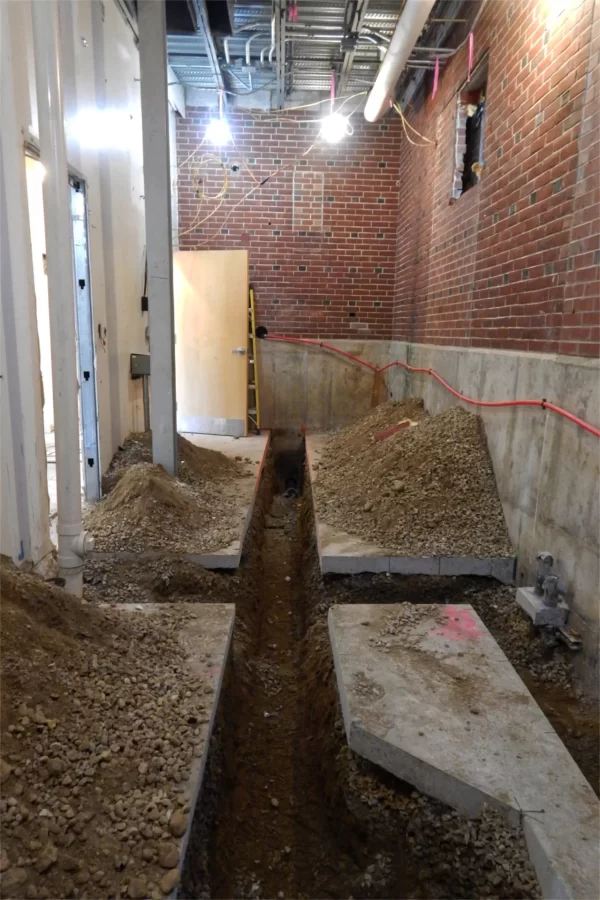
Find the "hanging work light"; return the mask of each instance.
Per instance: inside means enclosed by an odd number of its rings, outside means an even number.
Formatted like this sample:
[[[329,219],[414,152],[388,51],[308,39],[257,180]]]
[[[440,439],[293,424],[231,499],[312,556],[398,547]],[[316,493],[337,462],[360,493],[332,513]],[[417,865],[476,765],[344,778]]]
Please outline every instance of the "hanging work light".
[[[232,140],[231,130],[227,121],[223,115],[223,92],[219,91],[219,118],[210,120],[207,127],[206,134],[206,139],[213,144],[217,146],[222,146],[228,143]]]
[[[331,74],[331,97],[330,114],[321,121],[320,137],[328,143],[337,143],[343,139],[351,130],[349,126],[349,119],[338,112],[334,112],[335,90],[335,76],[333,72]]]

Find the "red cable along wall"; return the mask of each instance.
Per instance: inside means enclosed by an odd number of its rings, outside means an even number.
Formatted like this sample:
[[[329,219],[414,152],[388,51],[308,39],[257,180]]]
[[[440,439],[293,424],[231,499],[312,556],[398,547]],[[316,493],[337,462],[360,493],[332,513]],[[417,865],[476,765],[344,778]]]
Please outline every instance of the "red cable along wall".
[[[375,373],[382,372],[396,366],[401,367],[411,372],[429,374],[455,397],[471,405],[490,408],[515,407],[540,407],[551,411],[565,418],[600,439],[600,429],[596,428],[570,412],[546,400],[521,399],[502,401],[483,401],[468,397],[453,388],[434,370],[424,367],[415,367],[401,361],[394,361],[381,368],[322,341],[273,334],[265,337],[269,340],[297,343],[314,346],[336,353],[371,370]]]

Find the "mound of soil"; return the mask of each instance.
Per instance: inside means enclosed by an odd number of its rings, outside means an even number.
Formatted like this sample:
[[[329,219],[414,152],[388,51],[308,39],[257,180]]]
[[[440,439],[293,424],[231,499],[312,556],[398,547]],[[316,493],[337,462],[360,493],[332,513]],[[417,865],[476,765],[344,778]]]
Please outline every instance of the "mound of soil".
[[[220,482],[209,479],[201,481],[192,467],[188,467],[188,481],[169,476],[161,466],[155,466],[150,463],[137,463],[124,470],[106,500],[94,507],[85,517],[85,526],[95,537],[97,551],[131,551],[140,552],[156,549],[194,553],[228,546],[235,538],[240,515],[235,498],[224,493]]]
[[[179,469],[178,476],[183,482],[195,484],[233,479],[244,473],[239,460],[232,459],[221,452],[197,446],[182,436],[178,434],[178,453]],[[152,463],[152,432],[131,433],[116,452],[102,481],[103,494],[110,493],[123,475],[131,466],[143,463]]]
[[[188,780],[190,761],[206,733],[208,692],[213,690],[204,676],[187,665],[182,636],[191,616],[182,606],[172,606],[160,613],[92,609],[39,577],[3,564],[0,568],[2,634],[1,639],[2,739],[0,821],[1,897],[53,898],[77,896],[146,897],[168,893],[158,889],[167,869],[178,868],[180,824],[189,812]]]
[[[319,468],[316,506],[323,521],[390,549],[417,556],[511,556],[512,551],[480,417],[457,407],[430,417],[424,415],[418,400],[412,408],[405,404],[386,404],[357,424],[333,437],[327,446]],[[417,425],[400,430],[381,440],[375,438],[376,432],[406,417],[419,420]]]
[[[91,602],[114,603],[129,603],[188,602],[192,603],[231,602],[244,602],[244,588],[241,577],[235,573],[210,571],[179,556],[162,556],[156,559],[149,559],[142,562],[110,559],[86,559],[84,570],[84,591],[86,600]]]

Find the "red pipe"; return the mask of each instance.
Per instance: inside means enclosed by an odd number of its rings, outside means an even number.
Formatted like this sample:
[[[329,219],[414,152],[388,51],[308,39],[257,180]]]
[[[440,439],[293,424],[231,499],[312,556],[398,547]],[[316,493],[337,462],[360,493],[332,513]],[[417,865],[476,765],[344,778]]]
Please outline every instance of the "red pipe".
[[[568,411],[556,405],[545,400],[536,400],[526,399],[506,401],[482,401],[471,398],[455,390],[434,370],[424,367],[415,367],[401,361],[395,361],[382,367],[375,366],[334,346],[320,341],[272,334],[267,336],[267,339],[312,345],[337,353],[371,370],[376,373],[383,372],[392,367],[399,366],[411,372],[429,374],[451,393],[455,397],[469,404],[481,407],[496,408],[505,407],[534,406],[549,410],[567,419],[596,437],[600,439],[600,429],[596,428]]]
[[[375,372],[379,371],[378,367],[333,346],[321,341],[301,338],[297,338],[273,334],[265,336],[271,340],[275,340],[296,343],[306,344],[315,346],[335,352]]]

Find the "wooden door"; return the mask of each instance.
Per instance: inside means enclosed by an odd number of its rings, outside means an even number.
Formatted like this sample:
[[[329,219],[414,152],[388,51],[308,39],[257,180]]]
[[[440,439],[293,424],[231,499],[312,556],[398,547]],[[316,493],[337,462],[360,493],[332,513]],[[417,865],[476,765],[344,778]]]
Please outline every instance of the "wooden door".
[[[247,434],[248,377],[248,250],[228,250],[224,251],[178,251],[174,253],[174,280],[176,359],[177,431],[242,436]]]

